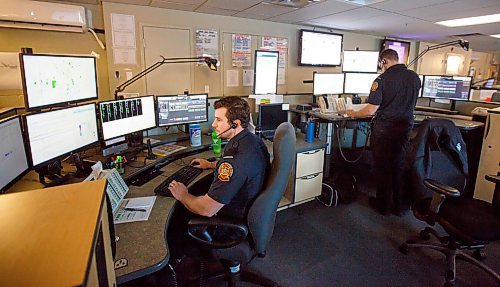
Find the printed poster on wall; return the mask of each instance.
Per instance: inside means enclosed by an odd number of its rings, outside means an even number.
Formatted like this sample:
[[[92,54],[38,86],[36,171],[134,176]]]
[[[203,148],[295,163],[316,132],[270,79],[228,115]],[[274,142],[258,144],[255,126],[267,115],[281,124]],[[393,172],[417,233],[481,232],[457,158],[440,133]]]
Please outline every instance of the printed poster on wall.
[[[205,56],[207,55],[218,60],[219,60],[218,51],[218,32],[214,30],[208,30],[198,29],[195,36],[196,48],[196,56],[199,57]]]
[[[120,14],[112,13],[111,16],[112,36],[113,46],[113,54],[114,64],[129,64],[134,65],[137,63],[136,58],[136,45],[135,22],[135,16],[133,15]]]
[[[267,36],[262,36],[262,44],[261,49],[266,50],[271,50],[279,52],[278,73],[278,84],[282,85],[286,83],[285,77],[286,73],[287,58],[288,44],[288,38],[282,38]]]
[[[232,67],[247,67],[251,66],[251,35],[237,34],[232,34]]]

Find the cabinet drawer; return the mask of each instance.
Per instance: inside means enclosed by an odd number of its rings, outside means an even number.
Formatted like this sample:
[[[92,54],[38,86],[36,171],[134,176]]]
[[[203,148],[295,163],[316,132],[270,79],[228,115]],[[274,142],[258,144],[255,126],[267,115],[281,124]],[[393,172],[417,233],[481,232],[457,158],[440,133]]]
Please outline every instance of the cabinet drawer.
[[[321,194],[323,173],[320,172],[306,176],[301,177],[296,179],[295,184],[295,191],[294,202],[297,202],[311,198],[312,198]]]
[[[316,173],[323,171],[324,149],[319,149],[297,154],[296,173],[296,178]]]

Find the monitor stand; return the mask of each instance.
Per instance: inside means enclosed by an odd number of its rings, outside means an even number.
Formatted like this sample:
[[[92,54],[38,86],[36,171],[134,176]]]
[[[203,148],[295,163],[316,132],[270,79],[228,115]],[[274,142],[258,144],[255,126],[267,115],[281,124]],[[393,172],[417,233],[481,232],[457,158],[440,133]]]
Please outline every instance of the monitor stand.
[[[65,183],[69,180],[73,178],[73,174],[70,173],[62,175],[62,166],[60,160],[55,160],[34,169],[38,174],[39,178],[39,182],[45,186],[43,187],[51,187],[61,185]],[[45,180],[47,179],[51,180],[48,182]]]

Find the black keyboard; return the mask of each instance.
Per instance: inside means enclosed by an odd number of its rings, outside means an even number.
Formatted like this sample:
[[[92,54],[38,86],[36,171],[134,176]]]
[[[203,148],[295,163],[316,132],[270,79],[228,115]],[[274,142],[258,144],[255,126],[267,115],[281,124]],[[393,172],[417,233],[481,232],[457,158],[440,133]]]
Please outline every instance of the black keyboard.
[[[174,180],[182,183],[187,186],[191,182],[204,170],[191,166],[185,166],[176,172],[163,181],[159,186],[155,188],[154,192],[158,195],[173,197],[168,188],[168,185]]]

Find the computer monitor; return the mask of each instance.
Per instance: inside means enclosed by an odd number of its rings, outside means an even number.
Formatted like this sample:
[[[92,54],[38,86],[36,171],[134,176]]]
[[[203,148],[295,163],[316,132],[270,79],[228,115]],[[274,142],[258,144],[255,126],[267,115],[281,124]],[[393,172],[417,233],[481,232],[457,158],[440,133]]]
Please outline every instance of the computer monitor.
[[[258,95],[275,94],[277,93],[278,75],[278,69],[279,51],[267,51],[255,50],[255,59],[254,82],[254,94]]]
[[[373,81],[381,74],[373,73],[345,73],[344,93],[351,94],[369,94]]]
[[[146,97],[141,97],[109,101],[99,103],[100,116],[101,122],[103,139],[107,140],[156,127],[156,120],[155,111],[154,96],[144,96]]]
[[[25,147],[20,118],[19,116],[15,116],[0,121],[0,193],[5,190],[28,170],[29,166],[27,157]]]
[[[95,57],[89,56],[44,55],[42,54],[20,54],[21,72],[24,92],[25,102],[28,109],[42,108],[57,104],[84,101],[98,98],[96,63]]]
[[[467,101],[469,97],[471,86],[472,77],[466,76],[436,76],[424,75],[422,90],[422,96],[428,98],[441,99],[454,100]]]
[[[369,72],[376,73],[378,69],[378,65],[379,53],[378,51],[368,51],[348,50],[344,50],[343,55],[343,61],[342,68],[343,72]]]
[[[338,94],[342,94],[344,91],[344,77],[345,77],[344,73],[321,73],[313,72],[313,95]]]
[[[280,124],[288,121],[288,115],[287,110],[283,110],[283,104],[260,104],[259,107],[258,121],[257,126],[262,131],[275,131]]]
[[[383,39],[385,40],[382,40],[380,52],[381,52],[387,49],[391,49],[396,51],[398,55],[399,61],[399,63],[406,64],[408,64],[410,47],[411,43],[410,42],[395,40],[387,39]]]
[[[484,85],[485,88],[493,88],[494,83],[495,79],[496,78],[489,78]]]
[[[341,63],[341,58],[343,39],[343,35],[333,33],[308,30],[300,30],[299,55],[299,65],[312,66],[339,66]]]
[[[98,142],[98,134],[96,108],[94,103],[79,106],[26,115],[25,120],[30,159],[33,166],[37,167],[47,162],[67,155],[73,152],[76,152],[92,144]]]
[[[181,95],[159,96],[156,97],[157,103],[157,108],[158,126],[166,126],[191,123],[206,122],[208,119],[208,94],[191,94],[187,95]]]

